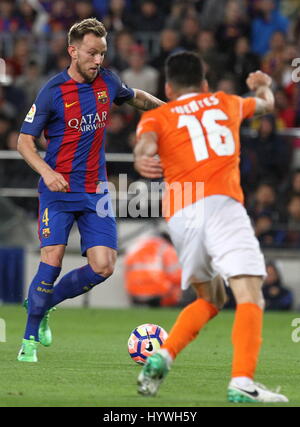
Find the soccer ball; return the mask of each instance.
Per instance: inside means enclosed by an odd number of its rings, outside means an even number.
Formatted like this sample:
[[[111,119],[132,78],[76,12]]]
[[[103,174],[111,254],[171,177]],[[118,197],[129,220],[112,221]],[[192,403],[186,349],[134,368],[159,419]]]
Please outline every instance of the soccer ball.
[[[148,323],[149,324],[143,324],[135,328],[130,335],[128,342],[128,348],[129,354],[133,360],[137,363],[142,365],[145,364],[147,357],[150,356],[159,349],[168,336],[167,332],[160,326]]]

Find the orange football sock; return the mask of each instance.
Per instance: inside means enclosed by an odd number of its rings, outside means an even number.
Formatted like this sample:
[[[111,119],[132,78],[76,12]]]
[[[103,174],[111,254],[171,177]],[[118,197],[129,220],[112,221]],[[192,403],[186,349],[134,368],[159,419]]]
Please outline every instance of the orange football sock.
[[[234,349],[232,371],[232,377],[247,377],[253,379],[257,363],[262,340],[263,310],[258,305],[251,303],[237,304],[234,324],[232,334],[232,340]]]
[[[218,314],[218,309],[213,305],[204,300],[199,298],[197,300],[185,307],[178,317],[167,339],[161,348],[167,350],[173,358],[194,339],[195,339],[199,332],[207,322]]]

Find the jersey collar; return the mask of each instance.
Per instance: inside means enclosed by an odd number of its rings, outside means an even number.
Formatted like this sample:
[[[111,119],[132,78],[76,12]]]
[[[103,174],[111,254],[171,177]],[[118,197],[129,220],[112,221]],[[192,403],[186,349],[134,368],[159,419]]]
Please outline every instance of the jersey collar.
[[[181,96],[177,98],[177,101],[186,99],[194,96],[199,95],[199,93],[186,93],[188,94],[181,95]]]
[[[62,71],[63,76],[66,82],[71,80],[77,84],[80,85],[92,85],[97,78],[98,77],[99,77],[101,73],[102,75],[103,69],[102,67],[100,68],[97,76],[93,81],[94,82],[88,83],[80,83],[75,80],[70,76],[68,72],[69,68],[69,66]]]

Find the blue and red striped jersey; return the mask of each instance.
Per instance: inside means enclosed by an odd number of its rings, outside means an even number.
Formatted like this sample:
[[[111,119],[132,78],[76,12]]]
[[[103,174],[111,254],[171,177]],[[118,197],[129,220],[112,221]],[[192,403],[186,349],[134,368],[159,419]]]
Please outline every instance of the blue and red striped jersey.
[[[53,169],[62,174],[69,184],[70,192],[82,192],[95,193],[99,182],[107,181],[105,154],[105,134],[112,102],[119,105],[131,99],[134,95],[134,91],[125,85],[116,74],[106,68],[101,68],[97,77],[92,83],[78,83],[70,77],[67,70],[65,70],[51,79],[40,91],[33,105],[27,115],[21,128],[21,133],[28,134],[39,137],[43,130],[47,141],[47,150],[45,158],[46,163]],[[47,188],[42,178],[39,184],[40,193]]]

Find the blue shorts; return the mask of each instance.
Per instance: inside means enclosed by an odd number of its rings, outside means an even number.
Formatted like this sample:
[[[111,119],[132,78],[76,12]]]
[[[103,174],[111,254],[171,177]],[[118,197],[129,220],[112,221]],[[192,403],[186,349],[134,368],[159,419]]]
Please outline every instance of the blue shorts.
[[[100,194],[82,193],[71,193],[53,192],[45,190],[39,196],[39,236],[41,244],[40,248],[55,245],[67,245],[70,231],[76,220],[81,238],[81,251],[83,256],[86,256],[87,249],[96,246],[105,246],[117,250],[117,236],[116,221],[112,209],[110,197],[109,193]]]

